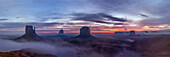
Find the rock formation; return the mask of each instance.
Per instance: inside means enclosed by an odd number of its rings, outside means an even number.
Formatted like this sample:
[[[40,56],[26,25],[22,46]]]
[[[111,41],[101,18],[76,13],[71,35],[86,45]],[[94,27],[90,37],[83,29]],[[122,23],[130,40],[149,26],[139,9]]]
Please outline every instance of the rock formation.
[[[62,34],[64,34],[64,30],[61,29],[59,32],[60,36]]]
[[[130,33],[130,35],[135,35],[135,31],[131,30]]]
[[[17,38],[13,40],[22,41],[41,41],[42,39],[42,37],[38,36],[35,31],[35,27],[33,28],[34,27],[30,25],[26,25],[25,30],[25,34],[22,36],[18,38]]]
[[[96,38],[90,34],[90,28],[85,26],[81,28],[80,31],[80,35],[79,35],[76,37],[74,38]]]

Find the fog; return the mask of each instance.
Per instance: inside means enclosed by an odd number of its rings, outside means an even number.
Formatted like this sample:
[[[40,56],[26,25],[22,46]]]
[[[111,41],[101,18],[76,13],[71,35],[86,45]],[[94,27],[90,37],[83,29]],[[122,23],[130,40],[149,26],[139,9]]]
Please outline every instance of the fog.
[[[50,54],[55,55],[59,57],[104,57],[109,56],[107,55],[109,54],[99,53],[88,47],[82,46],[77,46],[69,43],[60,39],[59,41],[57,38],[57,37],[55,38],[51,38],[56,42],[51,43],[50,41],[49,44],[47,40],[47,42],[24,42],[20,43],[22,42],[17,42],[13,41],[0,38],[0,52],[7,52],[19,50],[26,49],[28,49],[29,47],[29,51],[39,53],[46,54]],[[113,56],[110,57],[124,57],[122,56],[128,57],[126,56],[132,57],[130,56],[141,57],[136,53],[132,52],[134,51],[124,50],[120,51],[122,50],[119,51],[121,52],[118,52]],[[99,37],[101,38],[115,38],[110,34],[100,34],[99,35],[104,35]],[[93,44],[91,43],[86,42],[88,43],[87,45]],[[96,36],[97,36],[97,35],[93,35]],[[83,43],[82,45],[84,45]]]
[[[30,48],[33,49],[31,51],[39,53],[50,54],[56,55],[62,57],[66,57],[70,55],[73,56],[74,54],[72,53],[75,53],[75,49],[68,47],[70,48],[66,47],[56,46],[53,45],[40,42],[30,42],[20,43],[8,40],[0,39],[0,46],[1,44],[0,48],[0,52],[6,52],[18,50]],[[36,51],[33,51],[34,50]]]
[[[49,44],[41,42],[30,42],[20,43],[8,40],[0,39],[0,46],[1,44],[0,48],[0,52],[8,52],[18,50],[25,49],[29,49],[27,48],[32,49],[28,51],[44,54],[50,54],[55,55],[59,57],[71,57],[69,56],[73,57],[77,57],[79,56],[84,57],[88,57],[86,56],[91,57],[89,56],[95,57],[93,56],[104,57],[102,56],[101,55],[96,53],[90,54],[86,55],[88,54],[84,54],[78,55],[78,52],[79,54],[83,50],[85,50],[85,48],[76,47],[76,46],[69,47],[63,46],[60,44],[59,45],[57,44],[53,45],[55,44]]]

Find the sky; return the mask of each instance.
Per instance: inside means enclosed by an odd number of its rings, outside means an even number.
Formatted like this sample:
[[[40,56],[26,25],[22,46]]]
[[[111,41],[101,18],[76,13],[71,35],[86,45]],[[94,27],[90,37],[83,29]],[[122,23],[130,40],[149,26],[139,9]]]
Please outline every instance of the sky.
[[[132,30],[139,31],[151,31],[162,30],[166,30],[170,29],[170,9],[170,0],[0,0],[0,32],[7,33],[23,33],[24,31],[25,25],[31,25],[35,26],[38,33],[56,33],[61,29],[62,29],[67,33],[78,33],[80,28],[83,26],[87,26],[90,27],[92,33],[112,33],[116,31],[128,31]]]

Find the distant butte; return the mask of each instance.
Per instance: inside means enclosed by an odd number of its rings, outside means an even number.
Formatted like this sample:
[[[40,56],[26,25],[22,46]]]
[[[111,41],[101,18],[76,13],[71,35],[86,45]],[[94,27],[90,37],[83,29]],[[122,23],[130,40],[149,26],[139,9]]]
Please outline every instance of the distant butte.
[[[90,34],[90,28],[85,26],[81,28],[80,31],[80,35],[79,35],[74,38],[96,38]]]
[[[62,28],[59,32],[59,36],[60,35],[64,34],[64,30]]]
[[[38,36],[35,31],[35,27],[33,28],[34,27],[30,25],[26,25],[25,30],[25,34],[22,36],[15,39],[13,40],[20,41],[42,41],[43,40],[42,37]]]
[[[133,35],[135,35],[135,31],[131,30],[130,33],[131,37]]]

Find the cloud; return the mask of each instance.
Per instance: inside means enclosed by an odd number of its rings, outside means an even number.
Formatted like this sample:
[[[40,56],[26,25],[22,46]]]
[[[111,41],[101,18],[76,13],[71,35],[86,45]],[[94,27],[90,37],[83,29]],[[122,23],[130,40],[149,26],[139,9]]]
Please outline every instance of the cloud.
[[[140,20],[144,20],[148,21],[147,22],[147,24],[150,23],[156,23],[156,24],[163,23],[170,24],[166,21],[170,21],[168,20],[169,18],[170,12],[169,8],[170,10],[170,1],[168,0],[139,0],[141,1],[137,0],[89,0],[89,2],[94,3],[94,5],[98,7],[98,9],[102,11],[103,12],[107,13],[111,13],[115,15],[122,14],[120,15],[126,14],[128,14],[124,16],[127,16],[128,19],[132,19],[128,16],[136,17],[138,18],[133,18],[133,20],[140,18]],[[157,22],[158,23],[152,21],[159,21]],[[140,22],[142,23],[144,21]],[[149,21],[146,20],[151,20]],[[140,17],[139,15],[140,13]],[[146,23],[145,21],[144,23]]]
[[[143,17],[150,17],[144,14],[139,14]]]
[[[77,49],[70,47],[65,47],[60,45],[63,45],[67,43],[62,43],[65,41],[59,41],[59,40],[57,41],[61,43],[59,44],[56,43],[56,42],[52,44],[40,42],[28,42],[20,43],[8,40],[5,40],[0,38],[0,44],[4,46],[0,46],[0,52],[6,52],[13,51],[17,50],[26,49],[29,51],[42,54],[50,54],[55,55],[61,57],[68,57],[70,54],[70,56],[74,56],[75,57],[75,56],[78,51],[75,50]]]
[[[166,24],[170,24],[169,20],[170,22],[170,17],[166,17],[162,18],[150,18],[140,21],[140,24],[145,25],[159,25]]]
[[[112,23],[103,21],[97,20],[85,20],[83,21],[87,21],[99,23],[111,24],[114,24]]]
[[[110,15],[102,13],[99,13],[99,16],[100,14],[103,18],[107,18],[113,21],[119,21],[123,22],[128,21],[122,18],[114,17]]]
[[[7,19],[0,19],[0,21],[5,21],[9,19]]]
[[[125,25],[127,24],[121,23],[114,23],[114,25]]]
[[[38,0],[22,1],[24,0],[13,1],[1,0],[0,3],[0,8],[2,8],[0,11],[2,17],[0,18],[6,18],[10,20],[0,19],[0,21],[15,22],[38,22],[36,23],[21,23],[15,24],[17,23],[5,24],[0,24],[0,28],[14,28],[14,27],[18,28],[22,28],[27,24],[33,25],[40,28],[45,27],[53,26],[57,24],[51,22],[63,22],[64,25],[64,23],[67,25],[71,25],[69,26],[63,26],[71,28],[76,25],[88,25],[92,23],[98,23],[108,24],[121,25],[125,25],[122,23],[126,23],[126,21],[132,20],[132,22],[134,21],[138,21],[143,25],[154,25],[169,24],[170,7],[170,1],[168,0],[124,0],[82,0],[84,1],[77,0],[71,1],[73,0],[62,0],[50,1],[46,0],[40,1],[42,0]],[[74,20],[88,21],[88,24],[68,23],[66,23],[70,21],[71,18],[74,22]],[[47,22],[49,23],[44,24],[40,22]],[[122,18],[126,18],[128,19],[126,20]],[[118,20],[118,23],[114,23],[115,21],[117,22]],[[127,22],[127,23],[131,23],[131,22]],[[58,24],[58,25],[62,25],[62,24]],[[12,5],[11,3],[12,1]]]
[[[92,14],[82,13],[75,13],[71,15],[76,16],[72,19],[75,20],[81,20],[94,22],[99,23],[113,24],[115,23],[111,23],[114,21],[124,22],[128,21],[122,18],[114,17],[110,15],[103,13]],[[112,22],[108,22],[108,21],[112,21]]]
[[[66,25],[88,25],[90,23],[66,23]]]
[[[92,3],[97,7],[98,7],[98,9],[104,12],[122,12],[127,13],[127,12],[131,11],[128,9],[133,9],[135,8],[131,6],[133,5],[134,6],[135,4],[135,7],[137,3],[140,3],[135,0],[87,0]],[[128,11],[128,10],[129,10],[129,11]]]
[[[44,49],[46,48],[40,48],[40,46],[43,47],[45,46],[47,48],[55,49],[53,48],[55,47],[45,43],[39,43],[37,42],[33,43],[35,42],[25,43],[18,43],[13,41],[0,39],[1,43],[0,42],[1,45],[4,44],[6,45],[0,47],[0,52],[6,52],[11,51],[18,50],[26,48],[31,48],[38,49],[36,48]],[[42,44],[42,45],[41,46],[41,44]]]

